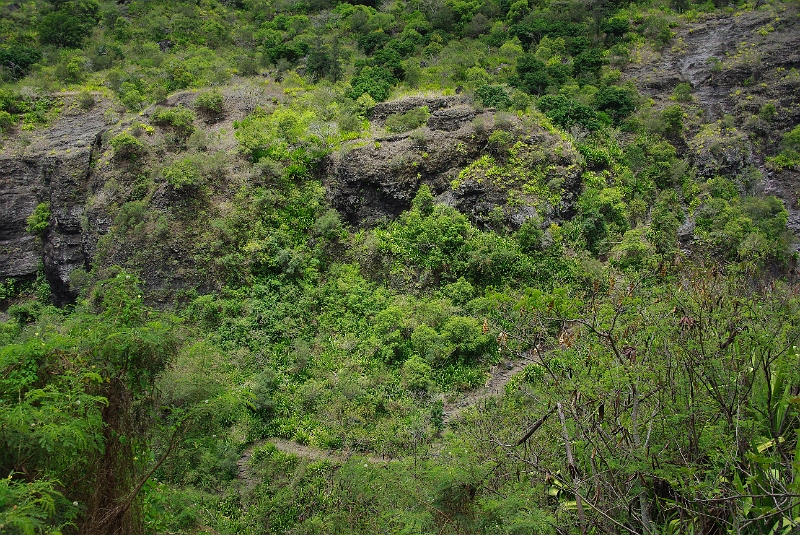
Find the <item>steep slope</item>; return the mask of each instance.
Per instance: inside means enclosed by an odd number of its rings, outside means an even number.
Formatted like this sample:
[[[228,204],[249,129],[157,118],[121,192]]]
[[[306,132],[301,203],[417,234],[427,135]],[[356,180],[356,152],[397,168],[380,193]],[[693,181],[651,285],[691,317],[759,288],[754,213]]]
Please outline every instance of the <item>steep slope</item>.
[[[702,176],[710,177],[719,174],[739,178],[752,192],[764,195],[775,195],[782,199],[789,213],[789,226],[796,234],[800,233],[800,212],[797,207],[800,188],[800,173],[790,169],[777,170],[767,165],[767,157],[777,154],[782,136],[800,122],[800,18],[797,4],[776,4],[744,13],[708,15],[696,23],[685,23],[676,29],[675,36],[665,49],[646,61],[630,65],[623,73],[625,78],[635,82],[641,93],[653,99],[655,109],[662,109],[676,102],[681,103],[687,115],[687,125],[683,133],[685,144],[678,143]],[[691,95],[681,91],[680,84],[690,84]],[[719,123],[722,128],[704,129],[704,125]],[[757,170],[754,176],[743,178],[749,168]]]

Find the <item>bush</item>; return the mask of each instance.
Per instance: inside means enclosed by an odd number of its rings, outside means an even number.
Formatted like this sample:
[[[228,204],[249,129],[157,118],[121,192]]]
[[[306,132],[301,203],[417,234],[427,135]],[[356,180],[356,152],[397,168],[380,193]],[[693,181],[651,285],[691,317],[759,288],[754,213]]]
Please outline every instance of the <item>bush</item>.
[[[134,201],[126,203],[121,207],[114,220],[114,225],[119,233],[124,233],[134,228],[144,220],[146,213],[146,206],[144,202],[140,201]]]
[[[100,19],[99,10],[99,5],[96,0],[72,0],[58,3],[58,9],[47,14],[42,18],[39,24],[39,33],[41,41],[45,44],[51,44],[59,47],[70,48],[79,48],[83,43],[84,39],[90,35],[94,27]]]
[[[430,116],[429,110],[427,106],[423,106],[409,111],[403,114],[392,114],[388,116],[385,122],[385,126],[388,132],[393,133],[400,133],[412,130],[424,125]]]
[[[631,113],[635,108],[635,103],[630,91],[624,88],[613,86],[608,86],[600,89],[595,96],[594,103],[598,110],[608,113],[616,123]]]
[[[14,117],[9,113],[0,109],[0,132],[4,132],[10,129],[15,124]]]
[[[26,220],[26,231],[41,238],[45,235],[49,226],[51,214],[49,203],[44,202],[37,205],[31,215]]]
[[[216,91],[210,91],[200,94],[195,101],[195,105],[198,110],[207,114],[212,115],[220,114],[223,109],[224,98],[222,94]]]
[[[551,83],[551,81],[544,63],[532,54],[526,54],[518,59],[516,68],[517,74],[512,80],[512,85],[516,86],[530,94],[541,94]]]
[[[193,123],[196,117],[193,111],[187,108],[181,106],[176,108],[160,108],[156,109],[151,117],[151,122],[156,125],[173,129],[181,138],[186,139],[194,132],[194,127]]]
[[[367,92],[377,103],[386,100],[389,96],[391,88],[397,81],[391,72],[383,67],[365,67],[354,76],[351,83],[352,88],[349,94],[350,98],[357,99]]]
[[[401,372],[402,382],[404,388],[418,395],[425,395],[435,386],[431,378],[432,372],[431,366],[422,358],[414,355],[403,364]]]
[[[20,78],[28,74],[31,66],[41,60],[42,56],[41,52],[37,49],[16,43],[6,47],[0,48],[0,65],[9,71],[13,78]]]
[[[484,106],[497,108],[500,109],[508,109],[511,105],[511,100],[508,95],[502,87],[488,84],[484,84],[476,89],[475,94],[476,96]]]
[[[594,110],[563,95],[545,95],[539,99],[538,104],[539,109],[545,113],[554,123],[563,128],[568,129],[576,125],[582,126],[588,130],[596,130],[600,128],[601,124]]]
[[[800,124],[792,130],[784,135],[781,145],[783,149],[777,156],[768,159],[769,163],[778,170],[786,168],[800,169]]]
[[[143,154],[145,149],[144,144],[129,132],[122,132],[111,139],[110,143],[115,152],[115,156],[122,159],[135,159]]]
[[[691,84],[687,82],[684,82],[677,85],[673,92],[672,98],[676,101],[681,102],[691,102],[693,98],[692,95],[692,89]]]
[[[611,249],[609,257],[612,264],[621,269],[640,269],[644,267],[653,267],[656,249],[648,240],[646,236],[646,227],[642,227],[625,232],[623,236],[622,240]]]
[[[165,168],[162,172],[163,177],[171,187],[177,191],[202,188],[203,182],[201,175],[194,162],[187,158],[176,162]]]
[[[78,96],[77,101],[80,107],[85,110],[89,110],[94,106],[96,102],[94,96],[90,92],[86,91],[81,91]]]

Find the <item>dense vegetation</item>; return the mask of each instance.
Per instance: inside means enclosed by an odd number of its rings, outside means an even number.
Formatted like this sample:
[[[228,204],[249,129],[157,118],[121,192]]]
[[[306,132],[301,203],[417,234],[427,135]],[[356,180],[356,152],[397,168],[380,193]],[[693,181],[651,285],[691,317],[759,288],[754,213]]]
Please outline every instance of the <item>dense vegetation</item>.
[[[642,533],[796,533],[800,527],[800,295],[785,203],[758,190],[763,171],[745,156],[745,142],[760,146],[773,172],[800,171],[800,125],[772,133],[769,126],[792,114],[769,101],[745,115],[706,120],[688,83],[672,88],[665,106],[645,96],[622,72],[636,56],[670,47],[677,25],[712,14],[775,10],[776,22],[798,16],[792,3],[446,0],[349,3],[230,0],[173,1],[39,0],[0,3],[0,133],[8,146],[55,123],[66,105],[90,110],[106,101],[104,151],[92,166],[113,176],[102,189],[114,221],[97,246],[91,269],[72,272],[75,304],[56,309],[45,277],[0,283],[0,531],[6,533]],[[466,96],[477,110],[492,109],[492,123],[476,118],[470,127],[487,142],[442,192],[421,181],[401,215],[372,225],[349,225],[328,203],[322,175],[326,158],[408,135],[418,152],[396,162],[397,173],[421,170],[429,156],[424,127],[434,111],[424,106],[369,122],[378,102],[424,93]],[[491,184],[506,198],[486,214],[462,213],[440,199],[467,184]],[[220,130],[236,94],[228,87],[249,81],[270,98]],[[456,401],[485,385],[489,372],[523,360],[528,364],[494,396],[478,397],[459,410]],[[188,270],[196,285],[166,289],[144,282],[153,266],[165,271]],[[27,220],[27,231],[41,242],[54,224],[50,204],[40,203]],[[167,105],[169,94],[197,90],[191,104]],[[529,210],[522,222],[511,217],[520,206]]]

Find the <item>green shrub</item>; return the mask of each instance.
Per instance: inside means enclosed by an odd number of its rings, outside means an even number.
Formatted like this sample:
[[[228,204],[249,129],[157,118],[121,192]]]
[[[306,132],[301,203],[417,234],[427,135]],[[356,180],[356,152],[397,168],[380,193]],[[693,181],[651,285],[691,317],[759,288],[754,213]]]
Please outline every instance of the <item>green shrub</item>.
[[[539,109],[545,113],[555,124],[563,128],[568,129],[575,125],[579,125],[589,130],[596,130],[600,128],[601,124],[598,118],[597,114],[594,110],[563,95],[545,95],[539,99],[538,104]]]
[[[409,111],[403,114],[392,114],[388,116],[385,122],[385,126],[388,132],[393,133],[400,133],[412,130],[424,125],[430,116],[429,110],[427,106],[423,106]]]
[[[163,177],[171,187],[177,191],[193,189],[197,189],[203,186],[203,179],[195,163],[190,158],[185,158],[176,162],[165,168],[162,172]]]
[[[143,154],[145,150],[144,144],[129,132],[122,132],[111,139],[110,143],[114,151],[116,157],[123,159],[135,159]]]
[[[380,102],[386,100],[389,96],[391,88],[397,81],[394,75],[387,69],[383,67],[372,67],[366,66],[353,77],[351,84],[352,88],[349,94],[350,98],[357,99],[365,93],[369,94],[375,101]]]
[[[401,374],[403,387],[412,392],[419,395],[425,395],[432,389],[434,385],[431,378],[432,372],[431,366],[423,359],[415,355],[408,359],[402,366]]]
[[[608,86],[600,89],[594,97],[594,103],[597,109],[608,113],[616,123],[634,111],[635,107],[635,102],[631,93],[628,89],[616,86]]]
[[[767,102],[760,108],[759,113],[759,117],[763,120],[768,122],[774,120],[777,116],[777,108],[773,102]]]
[[[11,129],[15,123],[14,118],[11,114],[5,111],[0,110],[0,132],[4,132]]]
[[[94,106],[96,102],[94,96],[90,92],[86,91],[81,91],[78,96],[77,101],[80,107],[85,110],[89,110]]]
[[[687,82],[684,82],[677,85],[673,92],[673,100],[680,102],[691,102],[693,98],[692,95],[692,89],[691,84]]]
[[[515,138],[514,134],[505,130],[494,130],[490,135],[488,141],[488,146],[493,153],[498,155],[506,153],[512,146],[514,144]]]
[[[150,119],[152,123],[156,125],[173,129],[181,138],[186,139],[193,133],[195,129],[193,123],[196,118],[195,113],[189,109],[181,106],[176,108],[159,108],[154,111]]]
[[[611,263],[621,269],[640,269],[644,267],[653,267],[656,249],[647,239],[645,226],[639,228],[627,231],[623,236],[622,240],[611,249],[609,256]]]
[[[664,126],[664,134],[671,138],[675,138],[680,137],[683,131],[685,114],[680,105],[673,105],[666,108],[661,112],[661,116]]]
[[[477,88],[475,92],[475,95],[484,106],[497,108],[500,109],[508,109],[511,105],[511,100],[506,92],[502,87],[488,84],[484,84]]]
[[[547,71],[545,63],[532,54],[526,54],[517,59],[516,74],[510,83],[530,94],[539,94],[545,91],[551,81]]]
[[[144,202],[140,201],[133,201],[126,203],[121,207],[114,220],[114,225],[119,233],[123,233],[134,228],[142,222],[143,222],[146,214],[146,206]]]
[[[223,109],[224,98],[222,94],[216,91],[208,91],[210,92],[201,93],[195,101],[195,105],[198,110],[207,114],[212,115],[220,114]]]
[[[49,227],[51,214],[49,203],[45,202],[37,205],[31,215],[26,220],[27,225],[26,230],[31,234],[41,237],[43,237]]]
[[[41,60],[42,56],[41,52],[37,49],[16,43],[6,47],[0,48],[0,65],[8,69],[13,78],[20,78],[26,75],[30,71],[30,67]]]
[[[96,0],[71,0],[64,2],[53,2],[58,5],[57,10],[47,13],[41,20],[38,27],[40,39],[44,43],[66,48],[79,48],[83,43],[84,39],[90,35],[94,27],[100,19],[99,6]]]
[[[592,143],[584,143],[577,146],[579,152],[584,156],[587,166],[591,169],[597,170],[609,167],[611,165],[612,161],[607,149],[603,146]]]
[[[783,150],[776,156],[768,159],[769,163],[777,170],[781,170],[785,168],[800,170],[800,124],[792,130],[784,135],[781,144]]]

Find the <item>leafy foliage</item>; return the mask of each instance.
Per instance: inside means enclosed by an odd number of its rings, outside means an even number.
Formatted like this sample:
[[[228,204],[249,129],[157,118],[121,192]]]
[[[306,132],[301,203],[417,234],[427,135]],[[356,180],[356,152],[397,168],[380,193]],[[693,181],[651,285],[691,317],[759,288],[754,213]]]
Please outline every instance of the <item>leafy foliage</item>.
[[[402,114],[392,114],[387,117],[385,123],[386,129],[391,133],[400,133],[412,130],[424,125],[430,116],[427,106],[419,107]]]
[[[33,212],[26,220],[27,225],[26,230],[31,234],[41,237],[45,235],[50,225],[51,212],[49,203],[40,203],[35,208]]]
[[[800,135],[783,103],[741,98],[736,106],[750,115],[705,124],[689,84],[679,84],[670,97],[641,98],[618,70],[669,45],[677,21],[689,23],[715,7],[679,1],[667,4],[436,0],[418,4],[259,3],[248,0],[155,3],[78,0],[10,4],[0,25],[0,128],[16,148],[35,138],[25,132],[51,120],[71,97],[92,114],[103,106],[112,125],[123,109],[148,115],[152,127],[125,117],[109,142],[116,158],[91,159],[97,176],[113,175],[91,199],[80,225],[93,225],[96,209],[114,219],[89,266],[69,275],[82,297],[64,311],[50,307],[48,281],[4,280],[0,286],[0,463],[0,532],[416,533],[790,533],[797,530],[798,381],[796,268],[786,227],[791,209],[773,196],[753,197],[758,174],[750,154],[766,151],[775,174],[797,169]],[[327,202],[336,183],[361,177],[322,177],[320,163],[333,152],[383,155],[403,144],[372,138],[380,133],[367,120],[378,102],[412,92],[452,95],[464,90],[484,107],[514,111],[487,119],[490,109],[452,134],[458,167],[444,178],[446,151],[412,133],[413,166],[401,185],[366,186],[344,203],[389,197],[394,219],[353,227]],[[386,119],[388,132],[407,132],[426,124],[430,110],[422,107]],[[29,232],[43,236],[53,218],[43,203],[28,220]],[[168,93],[199,89],[191,107],[165,107]],[[758,8],[789,26],[778,1]],[[129,271],[104,267],[117,260],[140,269],[146,284]],[[230,143],[225,111],[236,117],[233,134],[243,158]],[[719,7],[742,14],[751,4]],[[733,76],[719,60],[714,75]],[[168,101],[192,102],[188,91]]]

